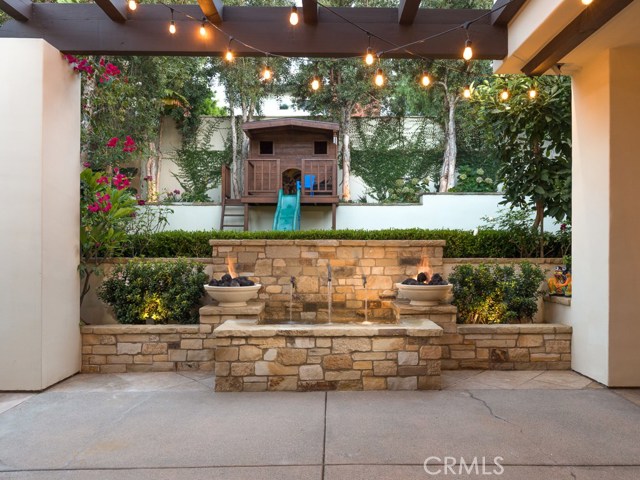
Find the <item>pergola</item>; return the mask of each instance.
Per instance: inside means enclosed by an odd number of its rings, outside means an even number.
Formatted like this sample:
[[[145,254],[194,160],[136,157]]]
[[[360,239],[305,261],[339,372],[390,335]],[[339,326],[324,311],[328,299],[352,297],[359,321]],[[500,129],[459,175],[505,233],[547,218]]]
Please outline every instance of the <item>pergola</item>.
[[[77,212],[80,141],[80,81],[59,54],[180,55],[222,55],[233,36],[235,54],[250,56],[352,57],[364,55],[368,45],[386,58],[460,58],[465,40],[472,40],[475,59],[495,59],[495,72],[540,75],[554,70],[573,76],[573,297],[569,317],[573,327],[572,368],[609,386],[640,386],[640,322],[636,321],[640,310],[640,218],[636,191],[640,170],[637,152],[637,127],[640,119],[640,0],[595,0],[587,7],[579,0],[497,0],[491,10],[439,10],[419,8],[421,0],[400,0],[398,8],[360,8],[328,9],[316,0],[302,0],[302,21],[295,28],[288,23],[288,8],[224,7],[219,0],[198,0],[199,5],[142,4],[135,12],[128,12],[124,0],[96,0],[96,4],[36,4],[23,0],[0,0],[0,9],[14,18],[0,27],[0,203],[0,224],[6,229],[0,239],[0,272],[12,272],[0,278],[0,364],[13,366],[0,370],[0,390],[40,390],[78,371],[80,362],[78,286],[78,217],[68,212]],[[166,31],[174,8],[177,34]],[[207,36],[198,33],[203,17],[207,23]]]

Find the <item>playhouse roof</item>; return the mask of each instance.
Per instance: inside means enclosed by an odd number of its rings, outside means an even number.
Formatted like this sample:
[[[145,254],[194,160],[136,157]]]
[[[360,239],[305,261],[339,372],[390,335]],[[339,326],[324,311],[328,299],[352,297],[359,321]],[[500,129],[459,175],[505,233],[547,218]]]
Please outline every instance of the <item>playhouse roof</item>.
[[[310,131],[339,132],[339,127],[338,123],[311,120],[295,118],[283,118],[279,119],[264,120],[245,123],[242,128],[250,138],[252,134],[259,133],[265,130],[301,130]]]

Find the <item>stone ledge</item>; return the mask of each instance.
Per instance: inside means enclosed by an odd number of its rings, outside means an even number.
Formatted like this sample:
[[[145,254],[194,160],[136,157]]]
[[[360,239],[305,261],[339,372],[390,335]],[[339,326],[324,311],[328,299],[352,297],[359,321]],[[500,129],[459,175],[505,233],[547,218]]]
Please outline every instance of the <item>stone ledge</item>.
[[[291,324],[259,324],[254,320],[228,320],[214,330],[214,337],[272,337],[276,336],[297,337],[367,337],[390,336],[427,337],[438,337],[442,335],[443,329],[430,320],[423,320],[404,322],[398,324],[380,325],[361,325],[347,324],[343,325]]]
[[[176,333],[199,334],[200,324],[188,325],[176,325],[172,324],[152,325],[135,325],[113,324],[95,325],[81,326],[81,334],[109,334],[113,335],[124,334],[167,334]]]
[[[565,306],[571,306],[571,297],[553,296],[544,296],[544,301],[549,303],[553,303]]]
[[[481,324],[471,325],[459,324],[457,327],[458,333],[463,335],[470,334],[537,334],[572,333],[572,327],[560,324]]]
[[[444,304],[432,306],[418,306],[410,305],[409,300],[396,300],[391,303],[392,310],[397,314],[406,315],[419,315],[440,314],[457,314],[457,309],[455,306],[448,304]]]
[[[222,246],[308,246],[375,246],[404,247],[408,246],[421,247],[443,247],[447,244],[445,240],[350,240],[346,239],[342,240],[338,239],[314,240],[290,240],[280,239],[246,240],[242,239],[234,240],[225,240],[211,239],[208,244],[215,247]]]
[[[228,315],[241,316],[245,315],[250,316],[260,315],[265,309],[265,302],[252,302],[248,302],[246,307],[223,307],[216,305],[209,305],[201,307],[199,311],[200,316],[223,315]]]

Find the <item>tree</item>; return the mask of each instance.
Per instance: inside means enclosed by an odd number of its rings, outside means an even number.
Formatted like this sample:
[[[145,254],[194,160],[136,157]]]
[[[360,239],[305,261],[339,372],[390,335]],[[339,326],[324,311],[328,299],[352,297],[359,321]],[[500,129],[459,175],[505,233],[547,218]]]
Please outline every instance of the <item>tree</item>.
[[[540,230],[542,238],[544,216],[550,216],[561,222],[570,217],[571,173],[571,93],[570,82],[567,77],[542,76],[535,79],[521,76],[499,76],[485,82],[476,89],[474,102],[479,123],[489,130],[499,150],[501,164],[498,174],[504,185],[505,203],[510,203],[512,207],[533,208],[536,214],[533,227]],[[508,100],[501,98],[502,92],[508,92]]]

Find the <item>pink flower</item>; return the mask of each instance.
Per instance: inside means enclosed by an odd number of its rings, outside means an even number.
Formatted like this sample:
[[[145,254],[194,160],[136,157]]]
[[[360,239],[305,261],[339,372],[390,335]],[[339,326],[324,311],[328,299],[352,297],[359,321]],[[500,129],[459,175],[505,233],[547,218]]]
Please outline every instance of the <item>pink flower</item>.
[[[152,180],[154,178],[150,175],[148,175],[144,177],[143,180],[147,181],[147,182]]]
[[[567,224],[563,223],[564,224],[561,224],[560,228],[561,232],[565,232],[567,229]]]
[[[118,190],[122,190],[130,186],[130,182],[129,180],[125,175],[118,173],[113,179],[113,184],[117,189]]]
[[[119,68],[111,63],[108,63],[105,70],[106,74],[110,76],[115,76],[120,74],[121,72]]]
[[[111,211],[112,205],[109,201],[103,208],[102,206],[102,211],[107,212]]]
[[[96,202],[92,204],[87,206],[88,210],[93,213],[100,211],[100,205]]]
[[[89,168],[91,167],[91,163],[89,162],[83,162],[82,164],[84,168]]]
[[[176,195],[179,195],[181,193],[179,189],[176,189],[172,192]]]
[[[104,184],[109,183],[109,179],[105,176],[104,175],[95,181],[97,182],[95,183],[99,184],[106,183]]]
[[[70,64],[79,62],[78,61],[78,60],[75,56],[71,55],[65,55],[64,57]]]
[[[145,200],[140,199],[137,201],[138,205],[143,206],[146,204]]]
[[[113,171],[114,171],[115,174],[119,174],[120,171],[118,167],[114,167]]]
[[[102,58],[100,58],[99,65],[101,66],[105,66],[105,60],[102,56]]]
[[[127,135],[126,138],[123,149],[124,152],[130,152],[128,153],[135,151],[137,147],[136,148],[135,142],[132,138],[131,136]]]
[[[112,148],[116,146],[119,140],[118,137],[112,137],[107,143],[106,145],[107,147]],[[114,170],[115,172],[115,169]]]

